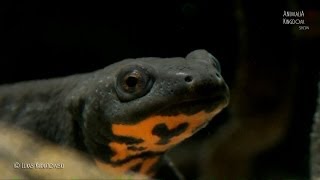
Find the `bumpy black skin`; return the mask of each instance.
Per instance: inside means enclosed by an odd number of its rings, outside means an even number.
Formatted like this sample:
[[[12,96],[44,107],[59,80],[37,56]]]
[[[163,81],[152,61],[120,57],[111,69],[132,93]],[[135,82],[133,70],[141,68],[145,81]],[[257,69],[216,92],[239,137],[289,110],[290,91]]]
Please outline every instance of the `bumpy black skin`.
[[[0,119],[4,119],[17,126],[36,132],[41,136],[55,143],[72,147],[79,149],[107,162],[109,161],[112,153],[107,145],[107,141],[121,141],[134,143],[135,139],[114,136],[111,132],[111,123],[131,124],[142,120],[152,114],[161,114],[166,107],[182,102],[200,99],[217,98],[217,103],[228,101],[229,95],[228,87],[220,75],[220,68],[217,60],[205,50],[197,50],[188,54],[186,58],[149,58],[129,59],[110,65],[105,68],[91,73],[71,76],[63,78],[25,82],[0,87]],[[143,92],[130,94],[122,91],[119,82],[125,72],[137,68],[149,75],[150,82]],[[176,114],[180,112],[191,113],[192,109],[178,109],[171,111],[167,111],[168,114]],[[195,107],[197,111],[206,107],[205,103]]]

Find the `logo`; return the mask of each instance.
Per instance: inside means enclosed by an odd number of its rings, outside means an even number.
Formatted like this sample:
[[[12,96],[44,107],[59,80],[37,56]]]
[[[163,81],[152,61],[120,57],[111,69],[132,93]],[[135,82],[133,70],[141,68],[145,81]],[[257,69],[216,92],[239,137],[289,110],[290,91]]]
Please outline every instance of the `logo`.
[[[306,25],[305,18],[304,20],[305,15],[304,11],[284,11],[283,14],[283,18],[282,20],[284,25],[298,25],[299,30],[308,30],[310,29],[308,25]]]

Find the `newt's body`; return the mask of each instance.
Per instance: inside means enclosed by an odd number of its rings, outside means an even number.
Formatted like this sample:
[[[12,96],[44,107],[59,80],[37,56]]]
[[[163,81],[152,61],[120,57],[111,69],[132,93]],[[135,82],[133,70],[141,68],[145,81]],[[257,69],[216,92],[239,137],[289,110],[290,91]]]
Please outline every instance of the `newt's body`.
[[[153,175],[164,153],[169,149],[190,136],[205,125],[228,104],[229,96],[228,88],[220,74],[219,62],[205,50],[192,51],[186,58],[144,58],[124,60],[92,73],[71,76],[64,78],[19,83],[0,87],[0,119],[5,119],[10,123],[35,132],[53,142],[79,149],[90,154],[101,169],[113,169],[126,172],[131,170],[145,174]]]

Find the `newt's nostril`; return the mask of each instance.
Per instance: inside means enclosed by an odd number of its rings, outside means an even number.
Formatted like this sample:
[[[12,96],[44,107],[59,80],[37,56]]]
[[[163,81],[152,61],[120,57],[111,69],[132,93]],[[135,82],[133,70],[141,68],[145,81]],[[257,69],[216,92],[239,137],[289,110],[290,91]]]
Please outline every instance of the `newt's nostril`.
[[[192,76],[186,76],[185,79],[186,82],[191,82],[193,80]]]
[[[220,79],[221,77],[221,75],[217,72],[215,73],[217,78]]]

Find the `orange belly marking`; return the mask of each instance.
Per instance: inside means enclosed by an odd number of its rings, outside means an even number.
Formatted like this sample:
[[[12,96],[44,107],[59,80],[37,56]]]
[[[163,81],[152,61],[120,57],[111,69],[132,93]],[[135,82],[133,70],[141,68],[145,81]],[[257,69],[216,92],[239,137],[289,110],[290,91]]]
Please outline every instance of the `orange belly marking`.
[[[143,174],[144,174],[153,173],[148,171],[159,161],[159,157],[157,156],[155,157],[154,157],[147,159],[143,162],[142,166],[139,172]]]
[[[144,140],[143,142],[138,144],[132,145],[138,147],[146,147],[146,149],[139,151],[135,151],[128,149],[127,145],[123,143],[111,142],[108,144],[115,153],[115,154],[111,159],[111,161],[116,161],[123,160],[128,157],[133,155],[137,155],[148,151],[159,152],[163,152],[185,139],[189,137],[193,134],[196,129],[202,126],[210,120],[214,116],[222,110],[219,108],[214,111],[208,113],[203,111],[189,116],[184,114],[180,114],[175,116],[162,116],[160,115],[152,116],[136,124],[113,124],[112,127],[113,134],[117,136],[122,136],[131,137]],[[164,144],[157,144],[161,138],[153,134],[152,133],[153,128],[157,125],[162,123],[166,125],[170,131],[171,130],[179,125],[183,123],[188,123],[187,129],[182,133],[176,136],[173,136],[168,143]]]
[[[114,166],[110,164],[106,163],[103,162],[97,159],[95,159],[95,162],[99,169],[104,170],[106,172],[114,171],[120,173],[126,172],[130,170],[130,169],[138,164],[143,162],[143,159],[141,158],[137,158],[125,163],[118,166]]]
[[[107,172],[115,172],[120,174],[123,173],[130,171],[130,169],[139,164],[141,164],[141,167],[138,173],[145,174],[152,176],[153,174],[154,173],[150,171],[153,166],[158,162],[160,158],[159,156],[154,156],[156,157],[153,157],[146,159],[139,158],[133,159],[130,161],[126,163],[119,165],[115,166],[110,164],[105,163],[97,159],[95,159],[95,162],[98,167],[99,168],[104,171]]]
[[[114,162],[121,160],[123,160],[128,157],[131,156],[140,154],[144,151],[135,151],[128,149],[128,145],[124,143],[112,142],[111,143],[110,141],[109,146],[113,152],[116,152],[117,154],[111,158],[111,161]]]

